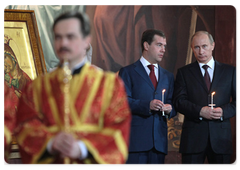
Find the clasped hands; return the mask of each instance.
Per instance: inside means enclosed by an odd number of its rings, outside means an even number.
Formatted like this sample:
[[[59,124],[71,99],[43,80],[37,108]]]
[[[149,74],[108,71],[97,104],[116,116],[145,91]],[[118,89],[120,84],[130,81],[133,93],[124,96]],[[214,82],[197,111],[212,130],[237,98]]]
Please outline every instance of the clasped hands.
[[[223,112],[222,108],[219,107],[211,109],[213,108],[206,106],[205,106],[203,107],[202,108],[200,112],[200,116],[206,119],[212,120],[213,119],[219,119],[223,116]]]
[[[161,110],[159,111],[163,111],[166,113],[164,114],[169,114],[172,110],[172,106],[169,104],[164,104],[161,100],[155,99],[153,99],[150,103],[150,110],[158,111]]]
[[[67,158],[75,159],[79,158],[81,155],[81,151],[79,147],[78,142],[71,133],[61,132],[57,134],[53,139],[52,145],[51,152],[55,154],[60,154],[62,158],[69,157]]]

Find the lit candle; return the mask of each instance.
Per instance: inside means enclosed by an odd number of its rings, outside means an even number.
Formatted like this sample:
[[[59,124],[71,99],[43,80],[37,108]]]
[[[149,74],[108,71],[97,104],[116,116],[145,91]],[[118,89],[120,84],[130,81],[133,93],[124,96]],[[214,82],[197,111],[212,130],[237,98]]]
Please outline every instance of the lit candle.
[[[162,101],[164,105],[164,92],[167,90],[163,89],[162,92]],[[164,111],[162,111],[162,116],[165,116]]]
[[[216,92],[212,92],[211,95],[211,108],[212,110],[214,105],[213,102],[213,96],[215,93]]]

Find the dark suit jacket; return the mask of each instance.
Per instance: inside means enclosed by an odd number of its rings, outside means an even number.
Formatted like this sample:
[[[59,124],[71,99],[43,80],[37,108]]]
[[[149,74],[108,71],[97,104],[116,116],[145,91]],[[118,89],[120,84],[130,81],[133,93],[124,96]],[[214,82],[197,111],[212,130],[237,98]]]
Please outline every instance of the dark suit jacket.
[[[236,71],[235,67],[217,62],[215,60],[215,66],[213,78],[211,86],[210,91],[208,91],[198,63],[198,61],[183,67],[178,70],[175,83],[174,96],[174,105],[177,111],[185,115],[182,131],[180,147],[180,153],[197,153],[201,152],[206,148],[207,144],[209,138],[214,152],[221,154],[232,154],[232,142],[231,129],[230,118],[236,115]],[[199,117],[200,111],[203,106],[208,106],[211,102],[211,93],[215,90],[214,101],[215,107],[221,107],[223,111],[223,121],[219,120],[210,120],[204,119],[200,120]]]
[[[132,112],[132,116],[130,140],[129,152],[147,151],[155,147],[157,151],[167,154],[167,127],[166,118],[162,116],[161,112],[150,111],[150,101],[154,99],[162,100],[162,90],[166,88],[166,92],[164,94],[164,103],[172,104],[172,99],[174,84],[174,78],[173,74],[164,69],[159,66],[159,76],[158,83],[156,91],[149,77],[140,60],[132,64],[121,69],[119,73],[120,76],[124,81],[128,98],[130,107]],[[176,115],[174,108],[168,117],[170,118]]]

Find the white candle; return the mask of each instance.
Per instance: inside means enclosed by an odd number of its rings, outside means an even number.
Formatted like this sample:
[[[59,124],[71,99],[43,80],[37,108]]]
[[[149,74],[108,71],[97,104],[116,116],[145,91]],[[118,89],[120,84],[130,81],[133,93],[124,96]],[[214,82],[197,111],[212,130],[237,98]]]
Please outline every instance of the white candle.
[[[163,89],[162,92],[162,101],[164,105],[164,92],[167,90]],[[162,115],[165,116],[164,111],[162,111]]]
[[[214,106],[213,101],[213,96],[215,93],[216,92],[212,92],[211,95],[211,109],[213,109],[213,104]]]

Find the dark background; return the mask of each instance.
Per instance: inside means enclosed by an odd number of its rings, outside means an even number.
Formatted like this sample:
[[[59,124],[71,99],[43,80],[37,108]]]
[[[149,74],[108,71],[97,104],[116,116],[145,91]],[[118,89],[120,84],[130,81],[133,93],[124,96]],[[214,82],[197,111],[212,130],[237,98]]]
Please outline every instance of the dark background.
[[[187,51],[189,47],[188,43],[192,12],[193,9],[197,12],[196,31],[205,30],[212,34],[215,41],[215,49],[213,54],[214,58],[220,62],[236,66],[236,9],[232,6],[105,6],[99,5],[101,6],[86,6],[86,12],[89,16],[92,23],[92,46],[93,48],[92,63],[105,70],[116,72],[118,72],[121,67],[131,64],[141,57],[141,48],[140,44],[142,32],[149,28],[159,29],[165,32],[167,39],[167,48],[163,59],[160,65],[164,68],[176,75],[177,69],[185,65],[187,56]],[[173,146],[172,140],[169,140],[169,152],[166,158],[166,163],[181,163],[181,156],[178,152],[179,141],[181,129],[181,121],[180,123],[177,116],[169,124],[173,126],[171,134],[169,133],[177,145]],[[231,119],[232,126],[234,154],[232,156],[232,162],[234,162],[236,158],[236,119],[235,117]],[[192,55],[192,62],[196,61],[194,55]]]

